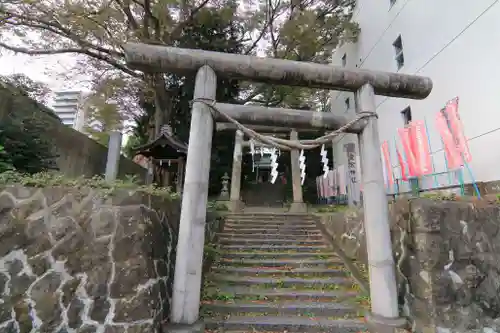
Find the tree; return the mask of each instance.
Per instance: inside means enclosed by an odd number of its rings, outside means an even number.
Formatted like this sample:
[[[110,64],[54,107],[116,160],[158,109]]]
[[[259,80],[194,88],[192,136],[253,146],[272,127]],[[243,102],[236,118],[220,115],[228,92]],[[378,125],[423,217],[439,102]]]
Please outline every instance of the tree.
[[[4,147],[0,145],[0,173],[2,173],[8,171],[14,170],[14,168],[12,160],[7,152],[6,152]]]
[[[39,113],[44,112],[59,120],[56,115],[52,113],[44,106],[30,98],[27,92],[23,91],[18,87],[11,84],[9,80],[0,78],[0,99],[3,102],[1,106],[0,137],[0,172],[4,172],[10,170],[15,170],[25,173],[35,173],[53,169],[57,169],[56,162],[57,155],[55,154],[54,143],[45,134],[47,123],[43,120],[46,116]]]
[[[116,0],[62,1],[0,0],[0,48],[32,55],[73,53],[87,57],[81,63],[86,74],[92,74],[96,83],[107,77],[127,81],[132,90],[151,90],[156,112],[164,114],[166,119],[170,119],[172,97],[167,89],[169,79],[163,74],[144,74],[127,67],[121,46],[126,42],[140,42],[170,45],[179,45],[184,32],[194,25],[198,13],[207,8],[220,12],[226,23],[235,22],[243,27],[239,41],[247,46],[239,52],[246,54],[256,54],[259,50],[273,57],[303,61],[325,62],[330,58],[331,52],[341,41],[354,39],[357,33],[357,26],[351,22],[353,0],[269,0],[245,1],[240,6],[236,0],[181,0],[175,1],[153,0]],[[253,84],[247,85],[246,94],[233,102],[246,103],[261,103],[267,105],[311,105],[310,101],[303,102],[311,94],[298,89]],[[132,106],[130,101],[123,101],[121,109]]]
[[[259,5],[259,10],[256,15],[257,19],[256,30],[261,31],[254,42],[263,42],[264,46],[261,51],[270,57],[291,60],[321,63],[330,63],[333,50],[341,43],[355,41],[359,32],[358,24],[351,21],[355,0],[260,0]],[[304,88],[281,86],[271,86],[264,84],[249,84],[244,102],[256,103],[268,106],[281,106],[302,109],[321,110],[324,106],[324,91]]]
[[[0,127],[0,144],[3,148],[0,157],[1,172],[13,169],[23,173],[29,173],[31,174],[43,171],[57,169],[55,161],[56,156],[53,152],[53,143],[45,139],[42,134],[45,129],[45,124],[35,117],[15,117],[11,115],[2,120]]]
[[[237,41],[245,46],[226,51],[252,55],[259,54],[277,58],[325,63],[329,62],[332,51],[339,43],[355,40],[358,32],[357,25],[351,21],[354,0],[246,0],[240,3],[234,0],[97,0],[82,1],[24,0],[0,0],[0,48],[32,55],[72,53],[84,56],[78,69],[93,77],[94,85],[107,78],[126,83],[114,98],[123,112],[128,112],[127,117],[132,118],[142,114],[146,116],[141,125],[151,139],[163,121],[170,122],[181,137],[186,137],[189,124],[189,102],[192,90],[192,78],[181,78],[167,74],[149,74],[136,71],[126,65],[121,45],[126,42],[138,42],[187,47],[198,47],[190,33],[190,29],[197,28],[204,18],[203,14],[217,12],[224,23],[217,23],[216,31],[225,25],[238,26]],[[222,101],[233,103],[256,103],[268,106],[285,106],[304,109],[315,109],[326,107],[318,91],[303,88],[287,87],[248,83],[226,82],[239,87],[240,93],[228,94]],[[227,147],[228,157],[214,158],[229,168],[232,148],[229,136],[218,144]],[[141,105],[148,104],[147,108],[141,110]]]
[[[97,90],[87,97],[83,105],[85,116],[85,130],[90,136],[92,138],[103,145],[107,146],[109,141],[109,135],[111,131],[122,131],[124,124],[124,118],[119,109],[119,106],[117,102],[114,98],[119,90],[122,89],[121,85],[123,81],[108,79],[98,83]]]
[[[173,45],[186,26],[190,24],[198,11],[208,5],[209,0],[198,1],[194,0],[174,1],[152,0],[116,0],[102,1],[98,0],[80,1],[52,1],[10,0],[0,2],[0,47],[11,51],[34,55],[73,53],[86,56],[82,69],[93,76],[95,84],[106,78],[112,78],[116,81],[121,80],[126,81],[128,86],[152,90],[155,107],[169,119],[170,107],[170,97],[166,88],[166,77],[161,74],[146,74],[133,70],[126,66],[121,46],[126,42],[140,42]],[[211,6],[227,11],[227,23],[232,19],[236,6],[233,0],[212,1]],[[125,100],[122,104],[129,104]]]
[[[11,74],[13,75],[3,76],[2,81],[6,82],[20,89],[30,97],[39,103],[46,105],[48,104],[48,100],[50,96],[51,91],[47,84],[37,81],[35,81],[23,74]]]
[[[143,145],[147,143],[147,142],[144,138],[146,137],[141,137],[134,135],[130,136],[129,136],[123,148],[123,151],[124,155],[130,159],[133,159],[136,154],[135,152],[135,148],[136,148]]]
[[[202,8],[194,18],[194,23],[183,30],[177,43],[180,47],[195,48],[214,51],[238,53],[243,49],[243,45],[240,41],[242,26],[236,22],[227,23],[223,12],[208,8]],[[173,128],[176,136],[187,143],[189,139],[190,112],[194,89],[194,77],[179,78],[173,75],[167,75],[167,88],[170,92],[173,113],[169,121]],[[210,191],[211,195],[220,191],[220,180],[224,172],[228,172],[231,165],[234,134],[230,133],[215,133],[213,141]],[[133,117],[135,124],[125,150],[130,155],[132,148],[146,143],[145,137],[148,133],[153,123],[155,109],[153,100],[147,96],[147,92],[143,92],[140,97],[140,105],[144,111],[142,115]],[[239,87],[238,82],[218,78],[217,100],[224,101],[234,100],[239,94]]]

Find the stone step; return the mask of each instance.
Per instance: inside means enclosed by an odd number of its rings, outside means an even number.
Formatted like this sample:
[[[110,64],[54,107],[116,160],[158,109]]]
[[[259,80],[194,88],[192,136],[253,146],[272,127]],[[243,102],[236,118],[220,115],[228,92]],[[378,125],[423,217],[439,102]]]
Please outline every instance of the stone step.
[[[259,224],[264,225],[277,225],[281,226],[288,225],[315,225],[314,220],[307,220],[301,219],[293,220],[289,219],[285,220],[275,220],[253,219],[238,219],[230,218],[226,217],[225,222],[236,224],[251,225]]]
[[[361,309],[348,304],[337,304],[318,302],[262,302],[256,303],[241,301],[232,302],[218,301],[214,301],[203,305],[203,311],[215,312],[220,315],[231,315],[241,313],[267,314],[266,316],[294,315],[305,316],[316,316],[339,317],[349,316],[356,317]]]
[[[337,303],[353,301],[356,297],[360,296],[359,292],[351,290],[299,290],[291,288],[281,288],[269,289],[261,288],[258,286],[251,287],[233,286],[217,286],[217,292],[229,295],[236,300],[240,299],[247,300],[274,300],[278,301],[285,300],[308,301],[338,302]]]
[[[321,235],[321,232],[315,228],[306,229],[278,228],[270,229],[272,228],[231,228],[226,225],[223,232],[233,233],[237,233],[243,235],[250,235],[254,234],[258,235],[269,234],[275,234],[277,233],[291,235]]]
[[[256,224],[248,223],[243,224],[233,223],[227,222],[224,229],[232,229],[236,230],[247,229],[265,229],[269,231],[278,230],[281,232],[291,231],[289,232],[298,231],[311,231],[318,232],[321,230],[314,224],[307,224],[301,223],[281,225],[276,224],[254,223]]]
[[[246,267],[214,267],[211,272],[218,274],[228,274],[241,276],[268,277],[300,277],[309,276],[338,277],[347,277],[347,272],[341,269],[325,268],[289,268],[284,269],[280,268]]]
[[[314,216],[313,216],[309,214],[302,214],[280,213],[242,213],[244,214],[236,213],[229,213],[225,215],[229,218],[241,219],[252,218],[256,218],[279,219],[314,219]]]
[[[232,316],[228,318],[219,320],[209,318],[205,319],[206,329],[231,330],[243,330],[247,332],[259,331],[274,332],[324,332],[347,333],[354,333],[367,330],[366,326],[360,319],[342,320],[333,320],[326,318],[315,318],[292,316],[259,316],[255,317],[249,316]]]
[[[306,246],[313,245],[321,245],[325,243],[321,240],[304,240],[286,239],[256,238],[236,239],[224,237],[218,239],[220,244],[237,245],[248,245],[252,244],[271,245],[275,245],[279,244],[286,245],[302,245]]]
[[[312,259],[236,259],[220,258],[220,263],[224,266],[244,266],[273,267],[311,267],[311,266],[323,268],[327,268],[327,267],[343,265],[342,261],[338,258],[316,259],[310,260]]]
[[[288,251],[301,252],[318,253],[327,251],[331,250],[325,245],[306,246],[302,245],[268,245],[250,244],[248,245],[222,245],[221,248],[225,251],[232,251],[234,250],[242,252],[266,251],[271,252],[279,252]]]
[[[261,229],[265,229],[270,231],[274,230],[294,232],[299,231],[319,231],[318,227],[314,224],[301,224],[279,225],[273,224],[275,225],[263,224],[243,224],[226,222],[224,225],[224,230],[228,229],[235,230],[240,230],[245,229],[243,230],[254,229],[254,230]]]
[[[319,259],[338,258],[336,254],[332,252],[310,253],[312,252],[271,252],[259,251],[255,252],[225,251],[221,251],[221,257],[227,259],[297,259],[310,259],[312,260]]]
[[[254,236],[256,236],[260,239],[284,239],[288,240],[292,238],[296,240],[322,240],[323,238],[321,234],[297,235],[292,236],[285,233],[267,234],[259,234],[255,233]],[[242,234],[233,232],[231,233],[226,231],[221,233],[217,233],[218,236],[223,238],[240,239],[248,239],[250,235],[246,234]]]
[[[214,274],[210,275],[211,280],[217,283],[217,284],[222,283],[241,286],[259,285],[263,285],[267,288],[279,287],[280,288],[297,287],[312,289],[322,289],[333,290],[351,285],[353,283],[347,278],[334,277],[328,278],[294,278],[286,277],[280,278],[258,277],[244,277],[232,275]]]

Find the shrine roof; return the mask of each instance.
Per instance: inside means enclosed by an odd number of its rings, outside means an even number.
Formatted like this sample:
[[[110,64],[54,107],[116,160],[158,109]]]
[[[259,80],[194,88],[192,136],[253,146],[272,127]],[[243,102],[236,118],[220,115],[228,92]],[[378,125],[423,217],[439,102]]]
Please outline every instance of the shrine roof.
[[[136,154],[140,154],[149,157],[160,159],[170,158],[174,159],[180,157],[187,156],[188,145],[183,142],[175,136],[171,134],[171,129],[163,127],[161,132],[159,136],[154,140],[144,145],[138,147],[134,149]]]

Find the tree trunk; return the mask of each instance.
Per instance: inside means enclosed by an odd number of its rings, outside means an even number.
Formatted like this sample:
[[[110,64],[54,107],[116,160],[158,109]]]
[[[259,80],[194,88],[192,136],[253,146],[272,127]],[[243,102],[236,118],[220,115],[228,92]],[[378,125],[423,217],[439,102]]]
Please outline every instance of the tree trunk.
[[[171,97],[169,92],[167,91],[163,74],[155,74],[153,77],[153,83],[155,98],[155,113],[154,122],[155,134],[157,137],[160,133],[161,126],[169,122],[170,118],[171,110]]]

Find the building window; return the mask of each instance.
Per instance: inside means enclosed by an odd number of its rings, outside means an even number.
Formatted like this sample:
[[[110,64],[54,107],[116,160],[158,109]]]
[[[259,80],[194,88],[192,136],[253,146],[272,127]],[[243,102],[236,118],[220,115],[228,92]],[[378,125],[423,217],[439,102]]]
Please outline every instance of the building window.
[[[396,55],[395,57],[397,65],[398,70],[402,68],[404,65],[403,42],[402,44],[402,42],[401,36],[400,34],[394,42],[393,45]]]
[[[346,98],[345,101],[345,112],[348,112],[350,108],[350,98]]]
[[[402,111],[401,112],[403,118],[404,124],[404,125],[408,125],[412,120],[412,116],[411,109],[409,106]]]
[[[342,66],[345,67],[346,67],[347,61],[347,56],[345,52],[344,55],[342,57]]]

